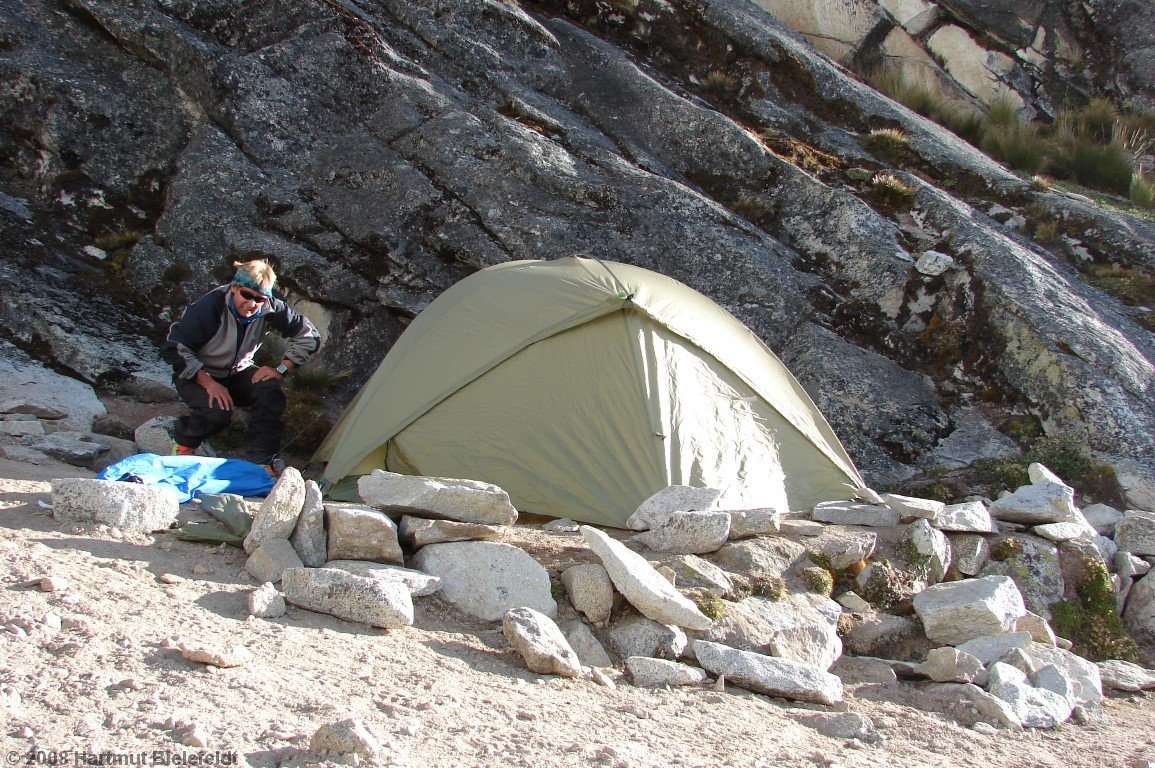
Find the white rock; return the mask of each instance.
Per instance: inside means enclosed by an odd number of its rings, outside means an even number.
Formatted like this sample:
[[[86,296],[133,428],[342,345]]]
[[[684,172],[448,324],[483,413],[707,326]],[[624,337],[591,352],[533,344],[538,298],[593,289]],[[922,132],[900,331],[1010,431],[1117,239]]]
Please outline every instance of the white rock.
[[[341,570],[359,576],[404,584],[413,597],[427,596],[435,593],[441,589],[441,579],[423,572],[394,565],[367,561],[345,560],[333,560],[326,563],[321,567]]]
[[[559,518],[548,522],[542,525],[542,530],[551,533],[577,533],[579,524],[568,518]]]
[[[792,536],[811,537],[820,535],[828,527],[821,523],[809,520],[793,519],[784,519],[780,521],[779,529],[779,533],[784,536]]]
[[[382,746],[377,738],[357,717],[321,726],[310,738],[309,747],[310,751],[320,753],[328,752],[338,755],[356,755],[372,762],[378,760],[383,754]]]
[[[20,412],[59,415],[63,417],[58,425],[64,428],[82,431],[91,431],[94,417],[105,415],[107,411],[92,386],[84,382],[58,374],[30,357],[25,353],[5,340],[0,340],[0,402],[5,413]]]
[[[65,590],[69,586],[69,582],[67,578],[60,576],[51,576],[40,579],[39,584],[40,590],[44,592],[57,592]]]
[[[1074,707],[1068,699],[1052,691],[1033,687],[1025,674],[1004,664],[995,662],[990,671],[989,692],[1007,703],[1015,713],[1024,727],[1050,728],[1065,722],[1070,716]]]
[[[1029,633],[1033,641],[1046,645],[1057,645],[1057,638],[1053,630],[1045,618],[1032,612],[1028,611],[1024,616],[1018,619],[1015,625],[1015,633],[1024,632]]]
[[[251,661],[255,658],[254,654],[243,646],[235,646],[227,648],[217,648],[198,646],[181,645],[179,650],[184,659],[198,663],[223,668],[232,668],[239,667]]]
[[[412,625],[413,619],[413,606],[411,594],[403,584],[361,577],[336,569],[314,569],[303,568],[286,570],[281,578],[286,602],[306,609],[327,614],[346,620],[389,629]]]
[[[933,527],[927,519],[920,519],[911,524],[910,528],[911,544],[920,557],[926,559],[926,575],[928,580],[933,583],[941,581],[945,576],[951,564],[951,546],[945,534]]]
[[[1079,538],[1088,538],[1094,531],[1077,523],[1067,522],[1065,523],[1054,523],[1035,526],[1031,531],[1036,535],[1054,542],[1064,542]]]
[[[517,512],[510,501],[508,493],[496,485],[475,480],[405,475],[375,469],[371,474],[361,477],[358,482],[359,495],[367,505],[391,512],[490,525],[511,525],[517,518]]]
[[[1038,525],[1059,522],[1077,522],[1083,519],[1074,504],[1074,490],[1065,484],[1048,481],[1021,487],[1011,494],[999,499],[991,504],[989,510],[993,517],[1000,520],[1028,525]]]
[[[613,605],[614,588],[605,567],[595,563],[572,565],[561,573],[561,581],[574,608],[585,615],[593,623],[597,624],[609,618]]]
[[[642,533],[636,535],[632,538],[653,550],[661,552],[685,554],[702,554],[715,551],[725,544],[729,536],[731,517],[725,511],[687,512],[672,512],[663,520]]]
[[[734,583],[725,570],[710,562],[695,555],[678,555],[662,561],[663,565],[669,567],[675,575],[675,586],[707,589],[720,597],[730,594],[734,589]]]
[[[266,582],[249,594],[247,603],[249,615],[260,618],[276,618],[282,616],[286,613],[286,604],[284,598],[272,582]]]
[[[64,521],[101,523],[125,531],[141,531],[146,532],[165,529],[174,523],[179,513],[179,504],[172,488],[161,485],[147,485],[117,481],[74,478],[52,480],[52,500],[55,519]]]
[[[259,582],[279,582],[285,570],[292,568],[303,568],[304,565],[289,541],[284,539],[270,539],[259,545],[248,558],[245,564],[245,570]]]
[[[976,500],[946,506],[943,510],[934,520],[932,524],[940,530],[949,532],[990,533],[997,531],[997,527],[984,503]]]
[[[1123,551],[1118,551],[1113,559],[1116,573],[1125,578],[1132,578],[1144,575],[1151,571],[1152,565],[1148,562],[1140,558],[1129,552]]]
[[[1027,647],[1026,652],[1038,667],[1053,664],[1065,673],[1072,680],[1076,703],[1081,706],[1088,707],[1098,706],[1102,699],[1102,681],[1096,664],[1062,648],[1033,642]]]
[[[952,552],[952,565],[960,573],[966,576],[976,576],[989,559],[990,553],[990,544],[983,535],[968,533],[953,533],[948,535]]]
[[[843,525],[857,525],[873,527],[883,527],[897,525],[901,519],[898,512],[886,506],[870,505],[835,501],[821,503],[814,508],[812,515],[814,521]]]
[[[1013,580],[1005,576],[989,576],[935,585],[915,596],[913,603],[916,612],[922,620],[927,637],[933,641],[946,644],[959,644],[976,637],[1007,632],[1013,627],[1015,621],[1027,612],[1022,596]]]
[[[733,540],[739,540],[756,536],[771,534],[780,531],[781,515],[779,510],[772,508],[758,508],[756,509],[725,510],[730,517],[729,538]]]
[[[1109,660],[1097,663],[1100,673],[1101,682],[1104,687],[1114,690],[1132,692],[1155,689],[1155,671],[1150,670],[1133,663],[1121,660]]]
[[[520,607],[508,610],[503,619],[503,632],[508,642],[522,657],[531,671],[543,674],[555,674],[565,677],[579,677],[581,664],[578,657],[559,628],[550,618],[539,612],[529,608]]]
[[[1128,510],[1121,519],[1116,522],[1114,540],[1119,549],[1139,556],[1148,555],[1155,555],[1155,514],[1132,510]]]
[[[582,665],[594,668],[603,667],[613,667],[613,661],[601,643],[586,624],[580,620],[574,620],[565,625],[562,629],[567,641],[578,657]]]
[[[829,559],[829,567],[835,570],[842,570],[850,566],[870,558],[877,548],[878,534],[864,529],[831,525],[824,526],[820,534],[807,543],[807,549],[815,551]]]
[[[511,608],[530,607],[552,618],[557,615],[557,606],[552,596],[549,575],[543,567],[523,550],[504,543],[492,542],[452,542],[426,546],[415,555],[412,562],[418,569],[443,580],[440,596],[459,610],[487,621],[500,621]]]
[[[288,539],[292,534],[305,502],[305,488],[304,479],[295,467],[286,467],[263,502],[254,516],[252,526],[244,541],[244,550],[250,554],[266,541],[274,539]]]
[[[872,605],[853,591],[848,591],[837,597],[837,602],[849,611],[856,613],[866,613],[872,610]]]
[[[939,276],[954,266],[954,259],[949,255],[933,250],[927,250],[918,259],[915,264],[915,269],[922,274],[930,276]]]
[[[946,504],[940,501],[900,495],[885,492],[882,496],[885,505],[898,512],[902,518],[921,518],[933,521],[945,510]]]
[[[656,622],[694,629],[706,629],[713,622],[702,613],[692,601],[682,595],[643,558],[592,526],[582,526],[580,530],[589,547],[601,560],[616,588],[639,611]]]
[[[639,656],[661,657],[669,659],[680,658],[684,653],[688,644],[688,638],[682,629],[673,625],[664,625],[640,615],[630,614],[614,622],[607,633],[613,646],[622,657]]]
[[[626,667],[636,685],[646,687],[655,687],[693,685],[699,684],[707,680],[704,670],[674,661],[643,656],[633,656],[625,660]]]
[[[1098,503],[1083,508],[1082,512],[1086,520],[1099,534],[1114,538],[1116,523],[1124,517],[1124,513],[1109,505]]]
[[[949,682],[972,683],[979,679],[985,671],[984,664],[976,657],[960,649],[948,647],[930,649],[925,661],[915,667],[916,671],[937,682]]]
[[[327,536],[327,555],[330,560],[359,560],[403,564],[404,558],[399,541],[397,524],[379,510],[366,506],[350,504],[325,504],[325,513]]]
[[[304,501],[290,540],[305,567],[320,567],[328,560],[324,510],[322,494],[316,482],[312,480],[306,480]]]
[[[841,701],[843,693],[842,682],[833,674],[786,659],[776,658],[739,650],[708,641],[696,640],[693,644],[695,656],[704,669],[716,676],[725,676],[726,681],[755,692],[780,697],[829,705]]]
[[[673,512],[712,510],[722,492],[718,489],[676,485],[658,491],[641,503],[626,521],[627,528],[634,530],[645,530],[657,526]]]
[[[971,655],[978,659],[982,664],[987,665],[1004,658],[1014,650],[1026,650],[1032,641],[1032,635],[1026,631],[1017,631],[998,635],[979,636],[958,645],[958,649]]]

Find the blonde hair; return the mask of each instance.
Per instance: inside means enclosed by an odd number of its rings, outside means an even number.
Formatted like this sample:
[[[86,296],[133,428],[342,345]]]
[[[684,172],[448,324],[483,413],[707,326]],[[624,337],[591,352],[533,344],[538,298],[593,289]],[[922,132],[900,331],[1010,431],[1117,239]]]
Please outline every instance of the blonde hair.
[[[248,286],[259,290],[266,295],[271,295],[273,287],[276,281],[276,275],[272,267],[267,261],[260,259],[237,261],[233,265],[238,268],[232,283]]]

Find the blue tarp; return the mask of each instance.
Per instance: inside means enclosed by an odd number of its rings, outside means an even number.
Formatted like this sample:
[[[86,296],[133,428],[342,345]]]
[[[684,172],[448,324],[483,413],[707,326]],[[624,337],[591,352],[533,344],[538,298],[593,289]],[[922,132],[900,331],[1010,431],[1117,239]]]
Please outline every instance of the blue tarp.
[[[96,475],[96,479],[113,480],[130,480],[150,485],[168,486],[174,490],[181,503],[189,501],[198,493],[229,493],[241,496],[267,496],[274,484],[274,480],[265,469],[254,463],[236,459],[210,458],[195,456],[161,456],[153,454],[138,454],[126,458],[106,468]]]

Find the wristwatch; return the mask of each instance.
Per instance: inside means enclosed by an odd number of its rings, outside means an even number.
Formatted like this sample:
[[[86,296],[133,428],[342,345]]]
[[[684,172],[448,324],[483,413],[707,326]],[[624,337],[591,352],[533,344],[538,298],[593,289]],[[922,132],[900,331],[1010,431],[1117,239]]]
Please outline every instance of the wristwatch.
[[[275,369],[280,375],[285,376],[289,372],[289,368],[283,363],[279,363]]]

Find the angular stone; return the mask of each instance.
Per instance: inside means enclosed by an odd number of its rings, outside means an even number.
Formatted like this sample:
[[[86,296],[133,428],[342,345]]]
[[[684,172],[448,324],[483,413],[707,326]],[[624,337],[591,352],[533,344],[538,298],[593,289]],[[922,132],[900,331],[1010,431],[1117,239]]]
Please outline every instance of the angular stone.
[[[646,687],[680,686],[700,684],[706,680],[706,675],[701,669],[677,662],[644,656],[632,656],[625,660],[626,667],[635,685]]]
[[[582,666],[606,668],[613,666],[613,662],[603,646],[588,625],[580,620],[573,620],[561,628],[570,646],[577,655]]]
[[[330,752],[339,755],[357,755],[371,762],[376,762],[383,753],[380,742],[358,718],[352,718],[322,726],[316,730],[309,741],[309,750],[316,753]]]
[[[249,615],[260,618],[276,618],[282,616],[286,613],[286,604],[283,596],[272,582],[266,582],[249,594],[247,602]]]
[[[1008,538],[1017,545],[1009,556],[1002,560],[991,560],[979,571],[982,576],[1006,576],[1013,579],[1028,609],[1045,617],[1050,618],[1050,606],[1065,598],[1065,588],[1058,548],[1053,544],[1040,538],[1027,535],[1014,535]]]
[[[286,467],[254,516],[252,526],[244,541],[244,550],[250,554],[265,541],[276,539],[288,539],[292,534],[304,505],[305,499],[305,488],[304,479],[295,467]]]
[[[575,609],[582,613],[593,623],[598,624],[609,618],[613,605],[614,588],[611,579],[603,566],[595,563],[573,565],[563,571],[560,578],[571,603]]]
[[[926,636],[933,641],[948,644],[959,644],[976,637],[1007,632],[1013,627],[1015,621],[1026,613],[1023,598],[1013,580],[1005,576],[989,576],[935,585],[915,596],[912,604],[923,623]]]
[[[826,736],[837,739],[873,739],[877,735],[873,722],[868,716],[852,712],[841,712],[837,713],[792,713],[791,717],[801,724],[805,725]]]
[[[872,605],[853,591],[847,591],[836,598],[837,602],[845,609],[854,613],[865,613],[872,610]]]
[[[1035,526],[1032,530],[1033,534],[1053,542],[1063,542],[1081,538],[1087,538],[1094,534],[1093,530],[1076,523],[1069,522],[1065,523],[1054,523]]]
[[[236,646],[225,648],[181,645],[179,649],[182,657],[187,660],[219,668],[234,668],[242,666],[255,658],[254,654],[244,646]]]
[[[1015,632],[1026,632],[1030,634],[1032,641],[1051,646],[1057,645],[1057,637],[1046,619],[1028,610],[1027,614],[1016,621]]]
[[[502,528],[478,523],[467,523],[445,520],[436,520],[405,515],[401,519],[399,530],[399,538],[411,549],[418,549],[429,544],[463,541],[488,541],[499,540],[503,533]]]
[[[1102,683],[1099,670],[1095,663],[1081,657],[1067,650],[1053,646],[1033,642],[1024,650],[1039,669],[1047,664],[1052,664],[1059,668],[1072,681],[1076,705],[1094,707],[1099,705],[1102,699]]]
[[[664,625],[640,615],[628,615],[617,621],[611,626],[608,633],[615,650],[624,658],[635,656],[646,656],[673,659],[681,657],[687,648],[688,638],[681,628],[673,625]]]
[[[325,511],[327,534],[327,553],[330,560],[358,560],[404,564],[404,555],[399,544],[397,524],[381,511],[367,506],[348,504],[325,504]]]
[[[914,658],[915,654],[904,652],[907,647],[927,643],[923,635],[919,622],[907,616],[897,616],[885,613],[870,613],[856,618],[845,638],[845,648],[857,655],[893,658]]]
[[[60,461],[74,466],[89,467],[109,450],[107,445],[93,441],[90,433],[56,432],[51,434],[41,436],[25,435],[20,438],[22,445],[50,456]]]
[[[147,532],[166,529],[175,522],[179,513],[179,503],[171,488],[161,485],[146,485],[126,482],[77,478],[65,478],[52,481],[53,514],[56,520],[100,523],[126,531],[140,531]]]
[[[658,491],[642,502],[626,521],[627,528],[634,530],[646,530],[660,524],[672,513],[686,511],[703,511],[712,509],[721,494],[719,489],[674,485]]]
[[[1043,482],[1020,487],[1015,492],[992,503],[989,509],[991,516],[999,520],[1013,522],[1032,526],[1051,523],[1076,521],[1082,518],[1074,504],[1074,490],[1065,484],[1048,481]]]
[[[304,568],[303,564],[290,542],[284,539],[271,539],[261,544],[247,559],[244,568],[260,583],[269,582],[275,583],[280,581],[285,570],[292,568]]]
[[[692,601],[682,595],[643,558],[592,526],[582,526],[580,530],[588,546],[600,558],[617,590],[639,611],[656,622],[694,629],[704,629],[712,624],[711,620],[703,614]]]
[[[734,586],[733,582],[724,570],[710,562],[695,555],[679,555],[663,560],[661,564],[671,569],[676,576],[675,585],[681,587],[706,589],[720,597],[732,593]]]
[[[290,540],[305,567],[321,567],[327,560],[327,542],[322,494],[316,482],[312,480],[305,480],[305,495],[302,508]]]
[[[989,692],[1007,703],[1018,718],[1024,727],[1049,728],[1054,727],[1066,721],[1073,711],[1073,704],[1061,695],[1049,690],[1033,687],[1025,674],[997,661],[990,670]]]
[[[986,538],[980,534],[958,533],[953,533],[948,535],[952,551],[952,566],[960,573],[966,576],[976,576],[989,559],[990,553],[990,547]]]
[[[761,535],[773,534],[780,530],[781,516],[779,510],[772,508],[759,508],[755,509],[725,510],[730,517],[729,538],[733,540],[739,540]]]
[[[413,623],[413,606],[411,594],[404,584],[357,576],[338,569],[322,569],[300,568],[286,570],[282,576],[282,587],[285,600],[289,603],[309,610],[334,616],[344,620],[390,629],[408,626]]]
[[[1101,535],[1115,538],[1116,524],[1124,517],[1124,513],[1107,504],[1098,503],[1083,507],[1082,513],[1089,524]]]
[[[1155,514],[1133,510],[1128,510],[1121,519],[1116,522],[1114,540],[1119,549],[1140,556],[1150,556],[1155,555]]]
[[[812,518],[816,521],[841,525],[858,525],[872,527],[883,527],[897,525],[900,521],[900,514],[891,508],[884,506],[861,504],[834,501],[821,503],[815,507],[812,513]]]
[[[404,584],[413,597],[426,596],[436,593],[441,588],[441,579],[417,570],[409,569],[396,565],[365,561],[345,560],[333,560],[325,563],[322,567],[341,570],[359,576]]]
[[[841,680],[830,673],[793,661],[730,648],[719,644],[696,639],[693,645],[695,656],[702,667],[714,676],[724,676],[728,682],[758,693],[774,696],[829,705],[841,701],[843,692]]]
[[[4,420],[0,421],[0,435],[15,436],[42,436],[46,434],[43,425],[37,420],[33,419],[29,421],[14,421]]]
[[[517,518],[517,512],[511,503],[508,494],[496,485],[474,480],[404,475],[375,469],[371,474],[361,477],[358,482],[358,493],[366,504],[388,512],[446,519],[460,522],[493,525],[511,525]]]
[[[174,416],[153,417],[136,428],[133,437],[141,452],[159,455],[167,455],[171,452],[173,444],[173,432],[176,420]]]
[[[549,573],[525,551],[507,544],[495,542],[451,542],[426,546],[413,557],[412,564],[422,571],[442,579],[441,597],[459,610],[486,621],[500,621],[511,608],[524,607],[532,608],[552,618],[557,615],[557,606],[551,594]]]
[[[831,607],[821,611],[807,596],[790,594],[779,601],[756,597],[752,597],[737,603],[726,603],[724,612],[709,629],[694,633],[694,638],[715,642],[739,649],[768,654],[789,659],[823,670],[829,669],[842,653],[842,642],[838,635],[837,624],[840,611],[834,602],[820,597],[823,603]]]
[[[784,536],[810,537],[819,535],[828,527],[821,523],[809,520],[793,519],[786,519],[780,521],[779,533]]]
[[[982,664],[987,665],[1004,658],[1013,651],[1027,649],[1032,641],[1032,637],[1028,631],[1017,631],[1004,634],[982,636],[974,638],[958,645],[958,650],[965,652],[979,660]]]
[[[927,519],[920,519],[910,525],[910,543],[920,559],[925,559],[926,567],[926,576],[929,582],[936,583],[944,578],[951,564],[951,548],[950,543],[945,534],[933,527]]]
[[[1010,705],[973,684],[963,683],[940,683],[928,685],[923,692],[927,697],[919,701],[919,707],[933,711],[941,711],[951,716],[957,722],[977,722],[979,716],[994,719],[1004,727],[1014,730],[1022,730],[1022,722]]]
[[[975,683],[985,672],[984,664],[976,657],[958,648],[942,647],[930,650],[927,659],[916,667],[916,671],[937,682]]]
[[[671,512],[664,520],[632,538],[654,551],[681,554],[701,554],[715,551],[725,544],[728,539],[731,519],[729,514],[723,511],[711,512],[687,511],[689,512]]]
[[[807,549],[803,545],[781,536],[769,536],[748,540],[728,543],[710,556],[710,560],[731,573],[740,574],[750,579],[785,578],[807,558]]]
[[[985,504],[980,501],[970,501],[947,506],[931,523],[941,531],[950,532],[989,533],[996,532],[997,528]]]
[[[882,496],[884,504],[899,513],[903,519],[920,518],[933,521],[944,511],[946,504],[940,501],[900,495],[885,492]]]
[[[856,563],[869,559],[875,552],[878,540],[878,533],[864,529],[831,525],[824,526],[824,530],[817,536],[811,538],[807,543],[808,549],[815,551],[829,560],[828,566],[835,570],[842,570]]]
[[[1132,692],[1155,689],[1155,671],[1145,668],[1133,663],[1121,660],[1109,660],[1096,663],[1100,672],[1101,683],[1103,687],[1119,691]]]
[[[508,610],[503,619],[503,633],[509,643],[522,657],[531,671],[543,674],[555,674],[565,677],[576,677],[580,675],[581,662],[561,631],[552,619],[530,608],[520,607]]]

